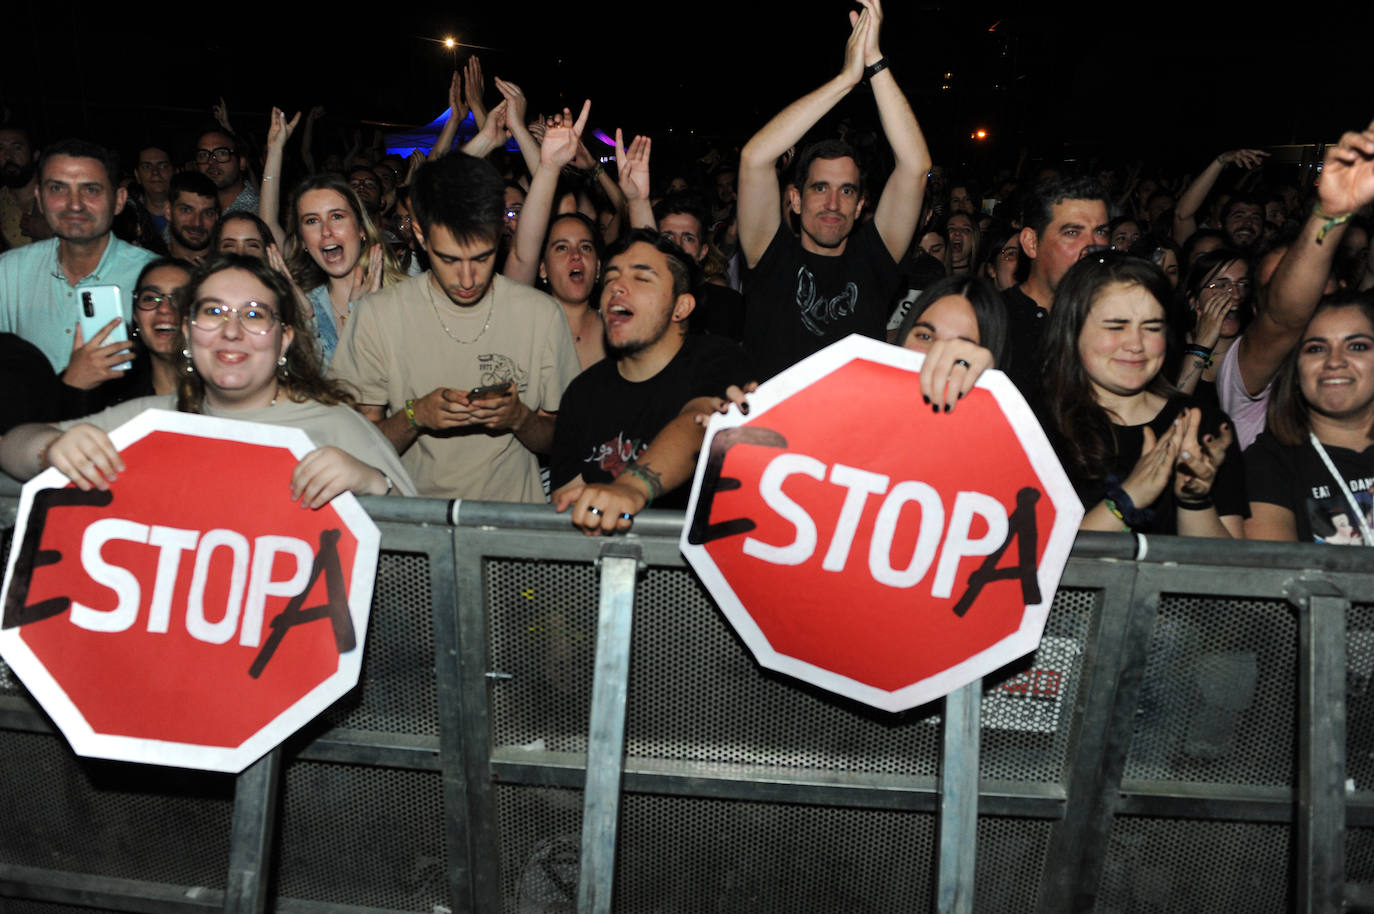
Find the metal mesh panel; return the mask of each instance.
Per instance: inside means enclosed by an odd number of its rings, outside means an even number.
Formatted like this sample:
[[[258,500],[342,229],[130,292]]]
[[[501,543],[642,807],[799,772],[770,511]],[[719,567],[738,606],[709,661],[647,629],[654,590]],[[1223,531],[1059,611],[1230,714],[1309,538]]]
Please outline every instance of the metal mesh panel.
[[[1061,588],[1056,594],[1038,651],[986,678],[980,718],[980,777],[992,779],[1061,782],[1065,775],[1072,714],[1081,678],[1088,628],[1101,600],[1101,591]]]
[[[286,769],[276,864],[278,897],[381,907],[395,910],[432,912],[437,904],[449,906],[442,783],[439,773],[296,761]]]
[[[1161,598],[1136,712],[1136,725],[1124,776],[1133,779],[1290,786],[1295,783],[1296,618],[1290,605],[1280,600],[1252,600],[1166,595]]]
[[[1367,791],[1374,790],[1374,604],[1352,604],[1347,616],[1347,666],[1346,683],[1347,709],[1346,728],[1347,750],[1347,777],[1353,781],[1357,790]]]
[[[1282,914],[1290,909],[1291,871],[1289,828],[1281,825],[1126,817],[1118,817],[1114,823],[1095,910],[1096,914],[1207,914],[1234,912]]]
[[[115,909],[89,907],[28,900],[8,899],[0,898],[0,909],[7,914],[127,914]]]
[[[390,552],[380,553],[360,688],[352,691],[322,716],[333,725],[345,728],[438,736],[438,702],[434,671],[433,602],[428,558],[424,555]]]
[[[11,864],[182,885],[223,889],[225,884],[234,780],[226,775],[77,759],[60,736],[0,730],[0,808],[4,814],[0,832],[0,861]]]
[[[1347,882],[1362,884],[1366,886],[1374,886],[1374,828],[1348,828],[1345,835],[1345,873]]]
[[[849,913],[929,910],[931,903],[931,862],[934,851],[934,816],[913,813],[629,794],[623,798],[614,908],[619,914],[726,912]],[[505,912],[529,914],[571,910],[576,898],[581,793],[550,788],[499,787],[497,793],[501,831]]]
[[[1053,823],[1049,821],[1000,817],[983,816],[978,819],[974,910],[980,912],[1006,912],[1031,911],[1035,909],[1040,882],[1043,876]]]

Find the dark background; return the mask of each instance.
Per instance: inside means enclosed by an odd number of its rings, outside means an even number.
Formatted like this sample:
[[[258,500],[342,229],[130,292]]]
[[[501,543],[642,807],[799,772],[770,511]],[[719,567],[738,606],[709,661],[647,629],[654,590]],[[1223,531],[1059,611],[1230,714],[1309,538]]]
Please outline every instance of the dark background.
[[[451,55],[435,40],[451,34],[477,47],[488,79],[488,104],[500,99],[489,81],[496,74],[521,84],[536,112],[593,99],[592,126],[605,131],[649,132],[670,155],[677,137],[716,138],[735,148],[774,113],[839,70],[848,29],[846,2],[708,1],[677,5],[492,2],[464,5],[459,12],[421,11],[406,3],[372,3],[356,13],[326,6],[134,3],[120,7],[13,0],[5,6],[0,99],[14,120],[34,126],[40,141],[78,133],[117,147],[128,157],[144,142],[182,141],[205,120],[216,97],[225,96],[236,129],[262,137],[273,103],[291,112],[321,103],[329,113],[316,142],[341,145],[357,123],[409,126],[427,123],[444,109]],[[1013,164],[1024,147],[1034,162],[1101,157],[1123,164],[1141,157],[1161,167],[1192,171],[1224,148],[1329,142],[1374,116],[1369,80],[1369,29],[1343,15],[1285,7],[1284,19],[1249,6],[1176,8],[1138,3],[1123,11],[1082,6],[1069,11],[1028,11],[1029,5],[886,2],[882,46],[924,129],[937,162],[950,166]],[[859,91],[836,114],[871,119],[873,105]],[[969,138],[978,127],[990,132],[981,144]]]

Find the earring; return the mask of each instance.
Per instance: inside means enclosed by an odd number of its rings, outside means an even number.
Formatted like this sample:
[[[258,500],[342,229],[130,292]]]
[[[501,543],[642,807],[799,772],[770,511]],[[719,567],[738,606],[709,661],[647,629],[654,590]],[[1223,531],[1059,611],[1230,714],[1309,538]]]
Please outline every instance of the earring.
[[[182,354],[186,361],[185,372],[188,375],[194,374],[194,366],[189,348],[183,348]]]
[[[287,367],[287,357],[283,354],[277,361],[277,373],[280,380],[284,382],[289,379],[289,370]]]

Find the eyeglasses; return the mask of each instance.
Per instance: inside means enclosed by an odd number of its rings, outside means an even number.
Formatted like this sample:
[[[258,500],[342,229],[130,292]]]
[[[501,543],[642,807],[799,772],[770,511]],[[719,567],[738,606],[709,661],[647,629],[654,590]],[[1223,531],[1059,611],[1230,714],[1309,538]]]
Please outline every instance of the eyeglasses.
[[[164,302],[175,310],[178,299],[177,293],[164,294],[156,291],[137,291],[134,303],[136,308],[143,311],[156,311]]]
[[[257,302],[247,302],[241,307],[229,307],[212,300],[206,300],[197,303],[191,313],[190,324],[200,330],[213,333],[222,330],[235,314],[238,318],[240,326],[244,331],[260,335],[264,335],[270,332],[278,319],[276,314],[268,307]]]
[[[222,146],[211,149],[197,149],[195,155],[195,159],[197,163],[207,163],[213,158],[214,162],[223,163],[229,162],[235,154],[235,150],[229,147]]]
[[[1224,278],[1208,282],[1205,287],[1210,290],[1221,290],[1229,293],[1234,292],[1239,295],[1243,295],[1247,294],[1251,285],[1251,280],[1247,278],[1236,280],[1232,280]]]

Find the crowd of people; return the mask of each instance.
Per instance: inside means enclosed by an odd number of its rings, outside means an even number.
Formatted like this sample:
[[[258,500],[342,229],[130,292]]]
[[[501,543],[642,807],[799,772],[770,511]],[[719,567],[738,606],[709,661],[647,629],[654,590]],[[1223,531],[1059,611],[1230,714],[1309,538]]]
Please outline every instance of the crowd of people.
[[[1374,545],[1374,277],[1369,218],[1374,198],[1374,127],[1349,131],[1326,150],[1318,182],[1268,164],[1263,149],[1223,150],[1191,177],[1107,167],[968,175],[935,165],[919,122],[880,47],[881,4],[863,0],[851,20],[840,73],[779,112],[737,150],[715,150],[681,174],[656,167],[650,137],[617,138],[610,169],[583,143],[592,105],[538,117],[517,84],[484,76],[476,56],[452,76],[449,119],[432,149],[406,157],[361,146],[315,158],[320,109],[292,116],[274,108],[259,146],[234,129],[222,103],[178,169],[168,144],[145,138],[127,178],[109,148],[78,138],[41,143],[19,123],[0,127],[0,360],[23,396],[5,404],[0,466],[21,479],[54,465],[83,488],[107,486],[124,467],[105,432],[149,405],[300,426],[321,446],[297,467],[291,496],[315,507],[342,492],[553,503],[586,532],[626,531],[647,505],[682,507],[707,417],[761,382],[852,332],[925,352],[920,389],[934,410],[952,410],[986,369],[1003,370],[1031,403],[1085,505],[1084,529]],[[871,97],[876,130],[825,137],[817,126],[857,89]],[[116,286],[125,313],[98,327],[79,320],[89,290]],[[476,134],[454,145],[469,114]]]

